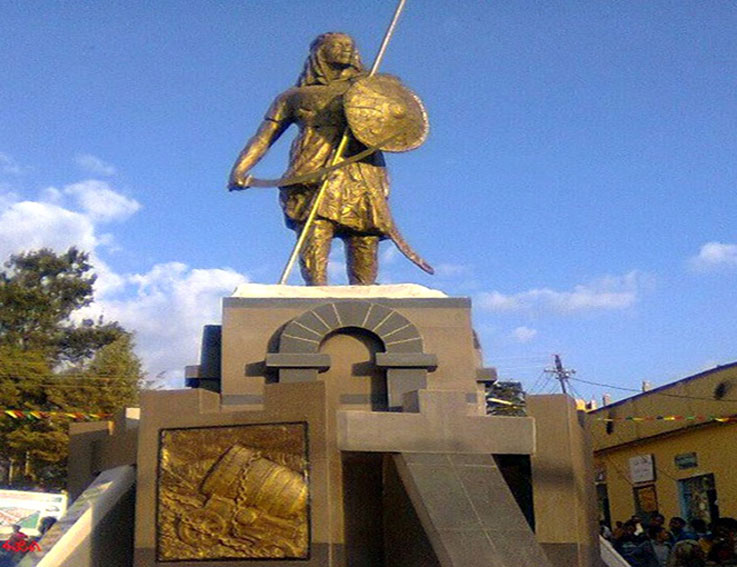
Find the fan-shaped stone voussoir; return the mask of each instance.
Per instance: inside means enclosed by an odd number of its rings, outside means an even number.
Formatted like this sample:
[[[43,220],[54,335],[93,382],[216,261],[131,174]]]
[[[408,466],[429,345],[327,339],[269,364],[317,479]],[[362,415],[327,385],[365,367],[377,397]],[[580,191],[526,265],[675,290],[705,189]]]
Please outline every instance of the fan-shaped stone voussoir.
[[[398,312],[388,307],[367,301],[337,301],[321,305],[299,316],[286,325],[280,336],[279,352],[316,353],[326,336],[341,329],[356,328],[370,332],[378,337],[384,345],[386,352],[423,352],[423,340],[414,324]]]

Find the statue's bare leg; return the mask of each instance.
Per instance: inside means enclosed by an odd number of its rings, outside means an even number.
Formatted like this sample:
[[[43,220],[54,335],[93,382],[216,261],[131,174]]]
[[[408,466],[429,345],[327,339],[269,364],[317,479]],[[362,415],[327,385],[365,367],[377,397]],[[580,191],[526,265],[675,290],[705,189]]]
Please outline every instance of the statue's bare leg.
[[[323,219],[317,219],[313,222],[311,233],[307,239],[306,244],[300,255],[300,266],[302,275],[306,284],[312,286],[318,286],[327,285],[327,275],[328,261],[331,245],[335,230],[335,226],[333,222]]]
[[[372,285],[376,282],[378,267],[378,251],[379,237],[375,236],[348,236],[344,238],[346,250],[348,279],[351,285]]]

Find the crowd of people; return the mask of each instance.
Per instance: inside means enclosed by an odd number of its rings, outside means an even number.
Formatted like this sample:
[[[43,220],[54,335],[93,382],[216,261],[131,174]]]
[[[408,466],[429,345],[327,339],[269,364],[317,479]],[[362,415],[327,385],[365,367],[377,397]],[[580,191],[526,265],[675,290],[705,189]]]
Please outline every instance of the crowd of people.
[[[733,518],[721,518],[708,525],[704,520],[694,519],[689,523],[681,517],[672,517],[666,527],[663,514],[656,513],[651,516],[646,524],[637,515],[624,522],[616,522],[614,529],[602,522],[601,527],[602,536],[609,540],[621,556],[633,567],[699,567],[729,565],[737,565],[737,521]]]

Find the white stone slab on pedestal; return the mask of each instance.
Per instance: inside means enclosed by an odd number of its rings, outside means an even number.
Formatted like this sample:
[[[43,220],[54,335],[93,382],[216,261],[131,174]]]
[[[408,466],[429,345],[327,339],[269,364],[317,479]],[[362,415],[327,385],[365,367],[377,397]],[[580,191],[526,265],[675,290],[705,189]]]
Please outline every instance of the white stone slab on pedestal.
[[[239,285],[233,293],[231,297],[258,298],[350,298],[354,299],[389,298],[442,298],[449,297],[444,292],[417,284],[408,284],[367,285],[299,286],[271,284],[244,283]]]

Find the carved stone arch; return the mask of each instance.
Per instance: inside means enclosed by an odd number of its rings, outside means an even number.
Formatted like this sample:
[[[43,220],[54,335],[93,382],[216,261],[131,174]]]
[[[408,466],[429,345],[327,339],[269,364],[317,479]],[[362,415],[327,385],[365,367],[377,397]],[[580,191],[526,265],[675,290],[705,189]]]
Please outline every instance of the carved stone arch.
[[[291,321],[280,331],[278,353],[269,353],[266,358],[267,367],[278,369],[279,382],[296,382],[317,380],[319,371],[327,370],[330,366],[330,356],[319,352],[320,346],[327,336],[340,330],[354,328],[368,332],[378,338],[384,347],[384,352],[376,353],[375,365],[386,369],[389,406],[394,409],[401,407],[403,393],[425,388],[427,384],[427,371],[436,369],[437,363],[436,355],[424,353],[424,345],[422,337],[415,325],[401,313],[383,305],[364,300],[339,300],[321,305],[302,314]]]

